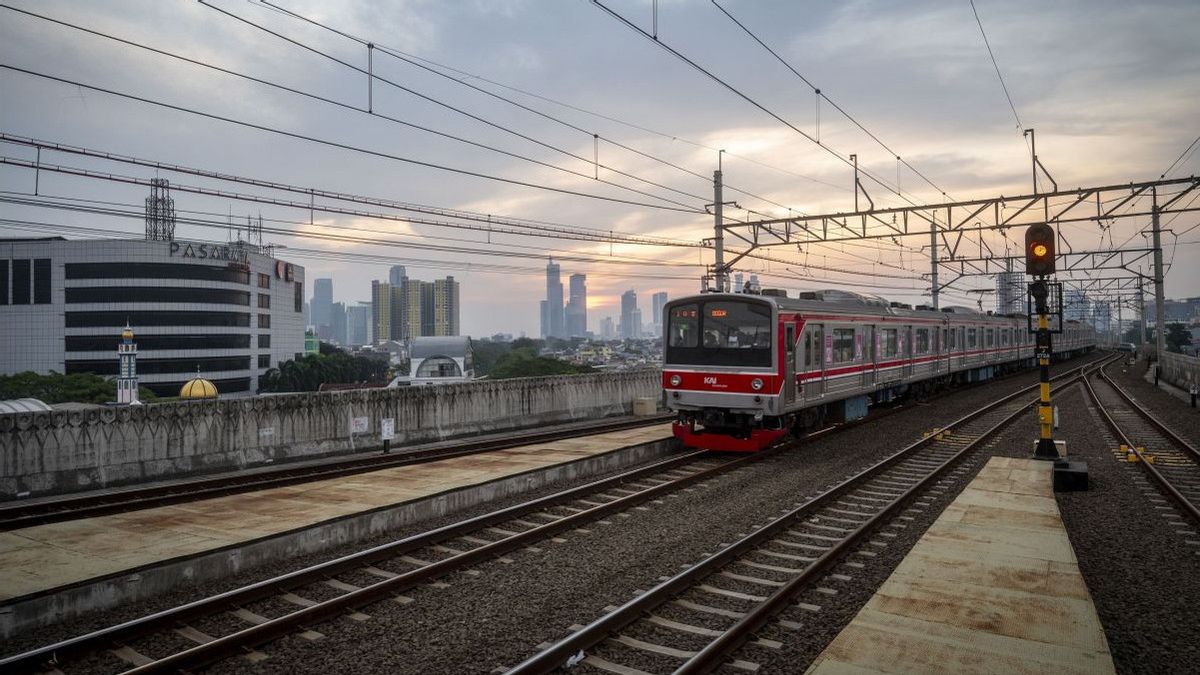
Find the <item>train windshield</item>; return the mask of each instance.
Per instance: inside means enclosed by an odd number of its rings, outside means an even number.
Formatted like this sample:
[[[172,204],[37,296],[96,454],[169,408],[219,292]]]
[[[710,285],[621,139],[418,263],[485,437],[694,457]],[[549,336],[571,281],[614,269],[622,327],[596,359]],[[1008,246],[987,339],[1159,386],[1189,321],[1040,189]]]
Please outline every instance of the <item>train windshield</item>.
[[[666,363],[677,364],[761,367],[770,367],[772,362],[772,325],[770,304],[754,301],[711,300],[674,305],[669,311],[666,353]]]

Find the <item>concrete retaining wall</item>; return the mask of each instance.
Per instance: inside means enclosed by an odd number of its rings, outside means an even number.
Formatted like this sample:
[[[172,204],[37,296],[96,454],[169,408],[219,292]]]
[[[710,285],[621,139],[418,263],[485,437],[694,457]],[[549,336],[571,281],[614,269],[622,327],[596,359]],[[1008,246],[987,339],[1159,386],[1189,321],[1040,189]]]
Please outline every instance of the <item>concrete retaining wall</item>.
[[[1161,354],[1159,364],[1162,369],[1161,378],[1174,385],[1187,391],[1192,382],[1200,382],[1200,358],[1168,352]]]
[[[379,444],[380,419],[395,419],[395,447],[474,434],[631,413],[633,398],[660,396],[660,371],[649,369],[604,374],[515,379],[432,386],[299,394],[199,402],[183,402],[79,411],[0,415],[0,500],[23,493],[50,494],[235,469],[259,464],[333,455]],[[366,418],[367,432],[350,437],[353,418]]]

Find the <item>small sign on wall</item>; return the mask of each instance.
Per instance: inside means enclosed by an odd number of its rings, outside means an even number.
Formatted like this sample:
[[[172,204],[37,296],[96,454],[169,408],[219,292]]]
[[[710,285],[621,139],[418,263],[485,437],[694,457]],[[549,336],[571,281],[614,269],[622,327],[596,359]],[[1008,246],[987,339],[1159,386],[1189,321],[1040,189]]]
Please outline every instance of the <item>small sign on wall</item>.
[[[350,432],[353,433],[367,433],[369,429],[369,417],[351,417]]]
[[[274,435],[274,427],[264,427],[259,429],[259,434],[260,438],[268,438]]]
[[[395,439],[395,422],[394,418],[383,418],[381,421],[381,440],[389,441]]]

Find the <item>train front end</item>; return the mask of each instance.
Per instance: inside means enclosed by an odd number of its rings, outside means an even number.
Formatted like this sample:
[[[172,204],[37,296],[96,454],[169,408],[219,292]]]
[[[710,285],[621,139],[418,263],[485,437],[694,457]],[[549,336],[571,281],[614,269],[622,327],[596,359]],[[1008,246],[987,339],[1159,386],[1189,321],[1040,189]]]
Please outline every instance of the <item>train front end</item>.
[[[673,433],[688,447],[722,451],[751,452],[760,450],[782,439],[788,433],[780,394],[785,381],[781,374],[781,362],[778,312],[775,304],[767,297],[725,294],[708,294],[674,300],[665,306],[664,362],[662,380],[667,407],[677,413]]]

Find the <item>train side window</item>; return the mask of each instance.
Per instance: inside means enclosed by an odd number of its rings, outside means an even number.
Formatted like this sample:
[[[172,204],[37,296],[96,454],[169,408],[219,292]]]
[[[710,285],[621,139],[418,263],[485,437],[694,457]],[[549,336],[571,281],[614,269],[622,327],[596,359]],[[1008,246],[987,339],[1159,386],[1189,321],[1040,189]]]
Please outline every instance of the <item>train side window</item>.
[[[895,357],[897,354],[897,329],[890,328],[880,330],[880,358],[886,358]]]
[[[926,328],[919,328],[915,330],[915,341],[913,351],[913,355],[925,354],[929,352],[930,344],[930,331]]]
[[[966,332],[966,343],[965,347],[969,349],[977,348],[977,328],[969,328]]]
[[[786,353],[789,355],[793,355],[796,347],[795,330],[795,326],[792,324],[787,324],[785,329]]]
[[[824,335],[823,326],[815,326],[813,334],[813,348],[814,367],[818,369],[822,368],[825,362],[824,353]]]
[[[852,328],[834,328],[832,332],[833,340],[833,363],[845,363],[854,360],[854,342],[855,330]]]

